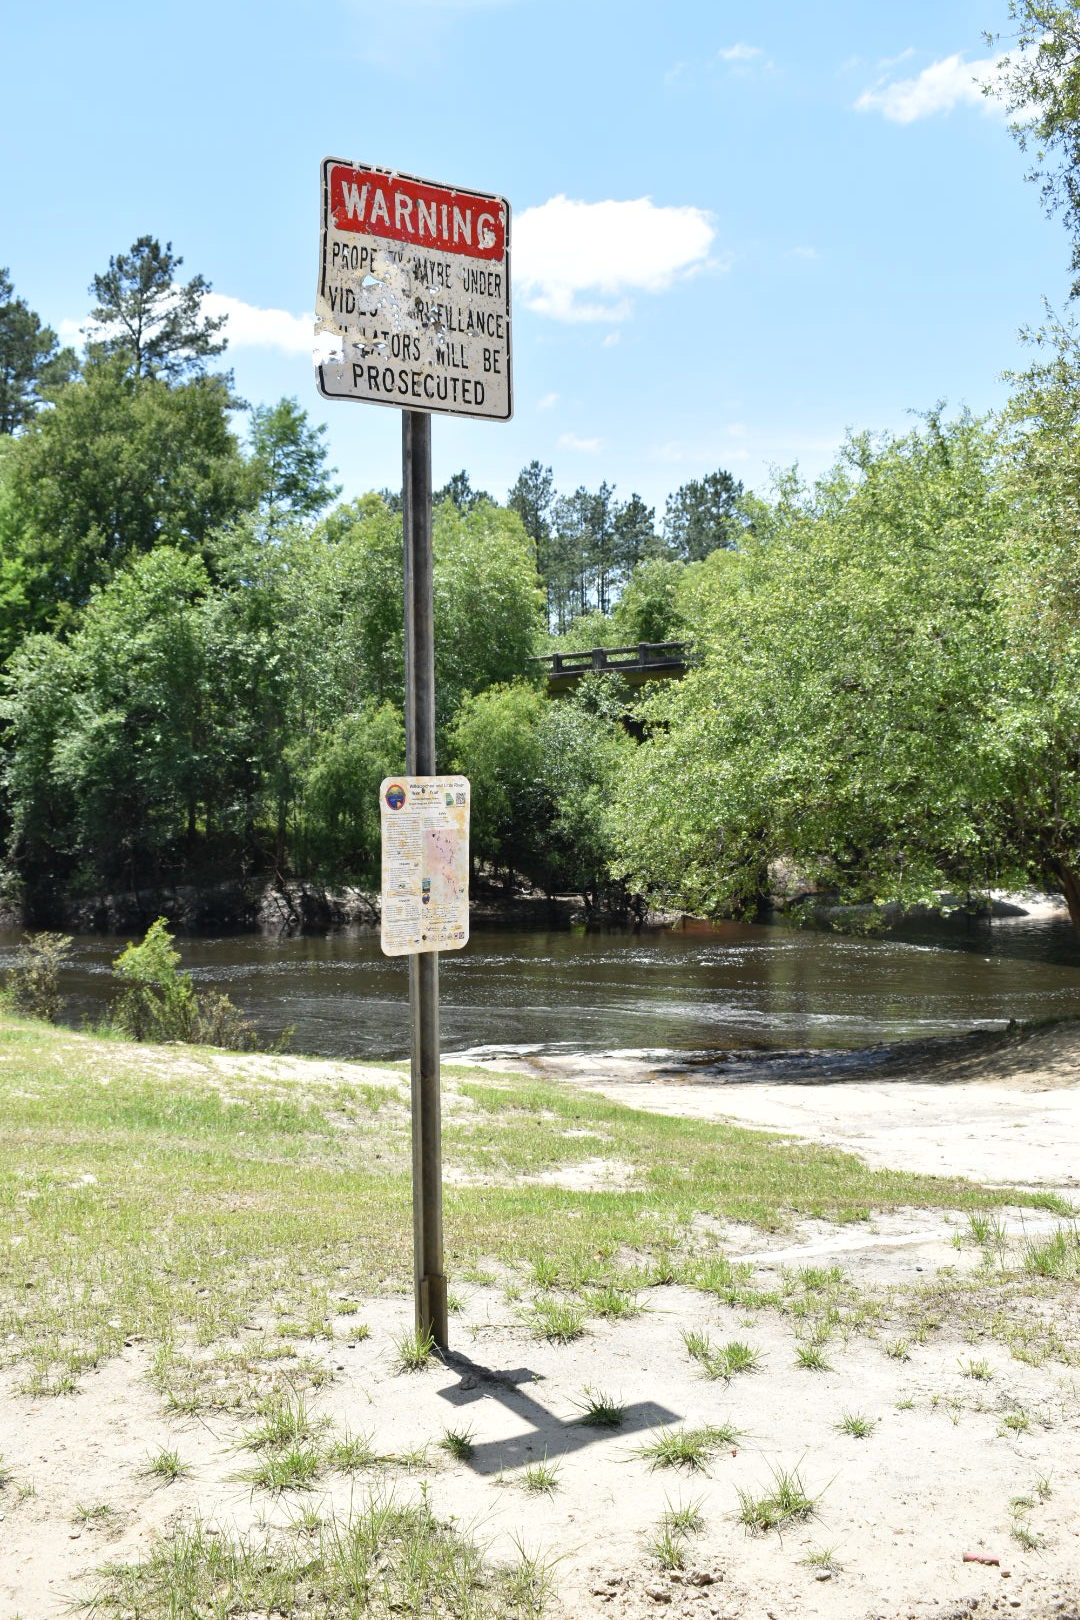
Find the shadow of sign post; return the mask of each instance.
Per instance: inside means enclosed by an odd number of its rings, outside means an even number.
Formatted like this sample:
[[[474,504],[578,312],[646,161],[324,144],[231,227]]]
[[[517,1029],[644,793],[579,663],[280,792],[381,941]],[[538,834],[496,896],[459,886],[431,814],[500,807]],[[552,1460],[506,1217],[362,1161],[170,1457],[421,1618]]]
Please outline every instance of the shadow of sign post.
[[[444,1352],[440,1359],[449,1370],[458,1374],[460,1381],[437,1391],[441,1398],[463,1411],[479,1400],[494,1399],[529,1426],[526,1431],[497,1440],[475,1443],[468,1464],[476,1473],[487,1476],[509,1468],[522,1466],[544,1456],[552,1458],[575,1452],[614,1434],[629,1435],[678,1421],[681,1417],[653,1401],[640,1401],[624,1406],[622,1420],[617,1427],[600,1427],[587,1424],[580,1418],[561,1419],[520,1386],[537,1381],[538,1375],[528,1367],[497,1371],[483,1366],[458,1353]]]

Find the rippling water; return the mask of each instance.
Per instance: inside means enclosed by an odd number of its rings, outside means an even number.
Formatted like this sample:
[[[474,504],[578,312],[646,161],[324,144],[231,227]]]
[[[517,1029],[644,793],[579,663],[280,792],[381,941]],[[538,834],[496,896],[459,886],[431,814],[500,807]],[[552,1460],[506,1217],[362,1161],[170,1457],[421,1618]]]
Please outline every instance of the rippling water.
[[[441,957],[442,1049],[455,1054],[484,1046],[528,1046],[552,1053],[620,1049],[692,1051],[780,1047],[850,1048],[1043,1016],[1080,1016],[1080,949],[1069,925],[1058,920],[1011,919],[992,923],[925,924],[889,938],[868,940],[777,926],[726,924],[699,932],[599,933],[480,931],[461,953]],[[183,963],[201,983],[226,990],[270,1039],[294,1025],[292,1051],[389,1059],[408,1055],[407,973],[402,960],[382,957],[375,934],[360,931],[288,940],[253,935],[180,940]],[[86,935],[76,941],[77,959],[65,982],[71,1023],[102,1016],[112,992],[109,964],[126,940]],[[0,932],[0,970],[9,964],[20,935]]]

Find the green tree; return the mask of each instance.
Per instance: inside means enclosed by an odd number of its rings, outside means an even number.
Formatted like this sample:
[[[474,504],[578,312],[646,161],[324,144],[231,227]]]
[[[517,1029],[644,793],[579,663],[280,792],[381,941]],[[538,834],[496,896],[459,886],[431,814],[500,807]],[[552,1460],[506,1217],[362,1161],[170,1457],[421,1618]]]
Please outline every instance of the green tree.
[[[211,536],[250,502],[250,481],[228,419],[229,394],[222,379],[203,375],[171,387],[157,377],[139,377],[119,359],[88,365],[82,378],[61,390],[52,408],[34,418],[10,447],[5,466],[0,522],[7,560],[16,566],[7,596],[14,614],[0,625],[0,648],[7,653],[25,630],[66,623],[85,606],[92,589],[105,583],[128,558],[163,544],[191,551],[208,551]]]
[[[534,562],[545,592],[547,625],[551,629],[560,623],[560,606],[563,588],[557,559],[552,553],[553,530],[552,519],[555,496],[552,469],[535,460],[522,470],[507,496],[507,507],[518,516],[532,547]]]
[[[450,502],[461,510],[468,511],[483,502],[491,503],[492,497],[485,491],[472,489],[468,473],[464,469],[452,475],[445,485],[433,493],[433,506],[437,506],[445,500]]]
[[[7,720],[5,781],[12,822],[10,856],[33,892],[46,896],[56,884],[155,886],[185,871],[240,870],[252,859],[272,738],[264,725],[265,689],[284,676],[271,641],[247,629],[227,598],[215,592],[201,560],[164,545],[131,563],[91,597],[80,624],[67,640],[32,634],[11,657],[1,715]]]
[[[648,558],[657,556],[663,548],[656,531],[655,510],[645,504],[639,495],[633,492],[627,501],[616,505],[613,518],[614,576],[619,588],[624,587],[634,570]]]
[[[670,558],[655,557],[640,563],[632,573],[612,614],[613,630],[620,642],[663,642],[687,635],[688,625],[680,600],[687,566]]]
[[[1015,47],[1001,62],[995,81],[985,92],[1003,95],[1014,120],[1012,127],[1022,149],[1032,154],[1032,166],[1027,177],[1039,184],[1047,215],[1061,214],[1072,239],[1073,297],[1080,296],[1080,3],[1076,0],[1063,4],[1047,0],[1009,0],[1009,16],[1016,29],[1011,37]],[[987,35],[988,44],[998,43],[996,36]]]
[[[518,517],[505,509],[484,502],[465,513],[446,502],[436,512],[433,528],[436,698],[438,726],[442,732],[466,695],[521,677],[528,671],[530,658],[536,653],[543,624],[541,594],[530,547]]]
[[[537,687],[524,683],[495,686],[466,698],[457,711],[450,736],[451,767],[469,776],[472,786],[470,842],[474,860],[502,873],[509,888],[515,873],[535,875],[545,867],[547,835],[555,810],[545,778],[541,723],[548,702]]]
[[[1002,692],[1004,629],[1000,606],[1009,500],[995,429],[964,419],[945,426],[932,415],[924,429],[898,440],[854,439],[834,472],[811,491],[787,478],[736,556],[709,556],[694,590],[695,640],[705,659],[682,682],[652,698],[644,710],[651,733],[624,773],[617,815],[617,871],[690,909],[719,913],[757,904],[770,857],[789,855],[814,879],[856,899],[922,900],[940,886],[979,887],[1014,876],[1025,860],[1001,819],[1010,793],[991,742],[996,695]]]
[[[249,439],[252,473],[257,487],[264,520],[271,531],[288,519],[313,517],[338,497],[342,487],[330,482],[333,470],[327,467],[326,426],[311,427],[307,415],[295,398],[283,398],[275,406],[257,406],[252,409]]]
[[[41,409],[45,391],[69,380],[75,369],[75,353],[69,348],[60,349],[55,331],[43,324],[22,298],[16,298],[7,268],[0,270],[0,434],[15,434]]]
[[[357,878],[377,882],[380,850],[380,812],[378,790],[382,779],[404,768],[405,744],[402,714],[393,705],[367,703],[359,710],[345,715],[313,739],[293,741],[294,761],[298,783],[298,806],[294,839],[295,857],[301,871]]]
[[[574,698],[553,702],[523,683],[491,688],[466,699],[457,713],[452,734],[453,763],[473,781],[473,853],[501,873],[508,888],[517,873],[550,894],[578,892],[592,909],[611,894],[609,812],[619,776],[633,745],[620,724],[626,701],[607,676],[582,684]]]
[[[665,534],[672,554],[684,562],[699,561],[717,549],[735,547],[739,542],[745,526],[740,507],[743,485],[722,468],[698,480],[689,480],[667,500],[664,523]]]
[[[176,278],[184,259],[173,254],[171,242],[162,247],[154,237],[139,237],[128,252],[111,257],[107,271],[93,278],[88,292],[96,302],[91,312],[91,344],[101,355],[122,357],[138,377],[159,377],[172,382],[204,372],[208,360],[222,354],[228,341],[219,335],[226,317],[209,317],[202,310],[203,299],[212,287],[200,274],[181,286]]]

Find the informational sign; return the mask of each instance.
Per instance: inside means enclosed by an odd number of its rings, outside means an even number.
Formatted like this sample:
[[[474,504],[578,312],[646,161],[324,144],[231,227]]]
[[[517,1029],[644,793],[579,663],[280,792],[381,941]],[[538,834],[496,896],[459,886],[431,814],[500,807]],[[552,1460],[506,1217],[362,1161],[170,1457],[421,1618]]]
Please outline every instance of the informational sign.
[[[386,778],[380,787],[382,844],[381,943],[385,955],[401,955],[463,948],[468,938],[470,783],[461,776],[400,776]]]
[[[322,255],[316,307],[316,355],[320,393],[329,398],[347,398],[409,410],[508,420],[512,413],[510,327],[510,207],[504,198],[438,184],[385,170],[328,157],[322,164]]]

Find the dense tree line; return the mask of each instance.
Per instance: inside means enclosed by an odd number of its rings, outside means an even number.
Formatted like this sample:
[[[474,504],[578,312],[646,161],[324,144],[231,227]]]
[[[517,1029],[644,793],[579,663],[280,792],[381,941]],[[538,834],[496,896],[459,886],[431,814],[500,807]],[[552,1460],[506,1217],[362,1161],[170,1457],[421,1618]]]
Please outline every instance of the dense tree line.
[[[3,822],[8,867],[41,909],[64,893],[269,871],[372,879],[378,866],[377,782],[402,765],[403,661],[400,492],[387,489],[340,505],[322,438],[294,399],[246,409],[219,363],[225,347],[220,321],[203,316],[204,278],[182,279],[173,247],[144,236],[93,279],[84,355],[63,349],[3,274],[0,291],[0,625]],[[532,463],[502,506],[460,471],[434,496],[439,758],[485,774],[515,715],[522,734],[479,791],[477,857],[504,881],[523,876],[549,889],[576,887],[594,898],[610,883],[599,808],[609,797],[607,773],[627,741],[617,717],[588,697],[548,713],[535,660],[552,627],[599,616],[601,635],[665,636],[677,620],[666,574],[681,572],[682,528],[663,538],[639,496],[619,503],[611,486],[559,498],[549,471]],[[518,811],[524,796],[531,806],[528,826],[511,833],[496,804]],[[718,523],[711,542],[731,545],[729,529]],[[509,783],[510,758],[529,782]]]
[[[474,778],[474,856],[492,880],[579,892],[595,905],[637,896],[712,915],[757,907],[779,858],[809,886],[875,902],[1030,882],[1062,889],[1080,928],[1080,340],[1071,319],[1049,317],[1005,410],[985,420],[935,410],[905,436],[852,435],[831,472],[813,483],[783,473],[766,499],[749,494],[722,468],[682,485],[657,512],[608,484],[559,493],[550,468],[531,461],[501,504],[459,472],[437,494],[434,528],[439,761]],[[400,492],[389,488],[340,505],[321,437],[294,400],[250,410],[242,441],[219,328],[202,316],[203,279],[181,282],[173,249],[144,237],[96,278],[85,354],[77,362],[3,278],[0,294],[0,653],[4,659],[2,817],[9,869],[36,894],[238,872],[373,877],[377,861],[377,781],[403,764]],[[1019,50],[1000,69],[1046,191],[1077,237],[1080,87],[1074,60],[1080,5],[1013,0]],[[549,700],[534,658],[541,650],[688,638],[694,662],[684,681],[631,694],[613,676],[584,680],[572,699]]]

